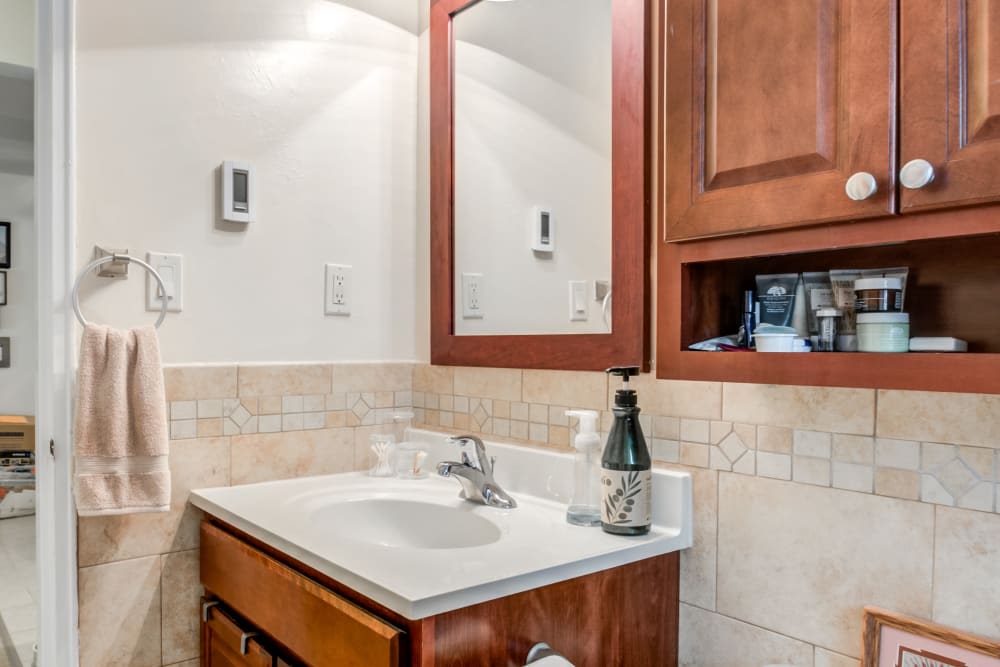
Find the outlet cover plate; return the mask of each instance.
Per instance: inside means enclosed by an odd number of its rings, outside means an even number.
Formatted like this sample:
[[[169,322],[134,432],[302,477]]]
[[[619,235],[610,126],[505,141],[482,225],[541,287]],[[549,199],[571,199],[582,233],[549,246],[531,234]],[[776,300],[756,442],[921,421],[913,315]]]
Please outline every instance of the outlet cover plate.
[[[483,273],[462,273],[462,291],[463,319],[484,319],[484,314],[482,296]]]
[[[350,316],[352,266],[337,264],[325,264],[325,271],[324,313],[327,315]]]
[[[0,368],[9,368],[11,363],[10,359],[11,341],[10,337],[0,337]]]

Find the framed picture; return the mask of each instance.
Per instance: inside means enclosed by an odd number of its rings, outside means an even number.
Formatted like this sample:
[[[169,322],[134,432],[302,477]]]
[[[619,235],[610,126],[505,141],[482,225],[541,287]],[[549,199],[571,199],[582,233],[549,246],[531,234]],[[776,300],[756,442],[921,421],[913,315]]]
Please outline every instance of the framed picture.
[[[1000,643],[927,621],[872,607],[866,607],[864,611],[864,645],[862,667],[1000,667]]]
[[[11,222],[0,222],[0,268],[11,268]]]
[[[7,272],[0,271],[0,306],[3,306],[7,305]]]

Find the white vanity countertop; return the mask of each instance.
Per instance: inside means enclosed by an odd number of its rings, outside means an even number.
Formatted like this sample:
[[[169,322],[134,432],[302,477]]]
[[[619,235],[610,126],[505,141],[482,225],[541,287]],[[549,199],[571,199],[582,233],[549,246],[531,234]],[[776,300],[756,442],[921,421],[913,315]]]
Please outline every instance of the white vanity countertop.
[[[569,454],[486,442],[488,455],[496,457],[496,481],[516,499],[519,507],[509,511],[474,504],[458,498],[459,483],[433,474],[422,480],[374,478],[360,472],[198,490],[191,493],[191,502],[200,509],[410,619],[418,619],[689,547],[692,543],[691,478],[687,473],[654,469],[653,529],[645,536],[625,537],[606,534],[598,527],[576,527],[565,522],[565,512],[572,481],[573,458]],[[475,523],[469,526],[470,533],[485,525],[493,537],[483,545],[423,548],[394,533],[390,524],[382,535],[366,525],[361,531],[344,528],[371,507],[392,509],[389,523],[405,522],[409,504],[419,513],[422,502],[441,507],[445,518],[430,530],[449,541],[448,516]],[[444,434],[411,429],[408,437],[430,453],[427,461],[458,459],[456,445],[446,443]],[[467,536],[456,528],[453,536],[460,541]]]

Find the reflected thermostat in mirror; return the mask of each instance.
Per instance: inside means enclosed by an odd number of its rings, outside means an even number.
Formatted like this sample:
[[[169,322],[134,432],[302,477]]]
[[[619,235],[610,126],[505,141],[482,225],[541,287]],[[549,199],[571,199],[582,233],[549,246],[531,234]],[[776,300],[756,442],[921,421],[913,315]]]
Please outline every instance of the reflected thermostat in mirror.
[[[227,221],[247,223],[255,221],[255,194],[254,171],[253,167],[247,163],[231,161],[225,161],[222,165],[222,218]]]
[[[534,207],[532,219],[532,250],[536,252],[545,253],[553,253],[555,248],[554,229],[554,222],[552,213],[550,209],[539,207]]]

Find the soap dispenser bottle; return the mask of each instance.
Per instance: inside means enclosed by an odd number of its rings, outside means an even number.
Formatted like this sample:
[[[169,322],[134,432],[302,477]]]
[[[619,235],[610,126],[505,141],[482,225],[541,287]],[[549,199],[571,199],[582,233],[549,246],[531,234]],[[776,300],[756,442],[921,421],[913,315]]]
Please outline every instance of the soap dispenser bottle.
[[[579,419],[579,432],[575,439],[574,489],[571,501],[567,510],[566,519],[568,523],[581,526],[597,526],[601,524],[600,511],[600,479],[601,475],[600,462],[600,438],[596,430],[598,412],[590,410],[568,410],[565,415]]]
[[[601,467],[601,525],[605,532],[623,535],[639,535],[647,533],[651,527],[652,489],[651,458],[639,422],[639,409],[635,390],[628,389],[628,380],[639,373],[639,367],[616,367],[606,370],[610,375],[623,377],[623,388],[617,391],[615,397],[614,420],[602,458]]]

